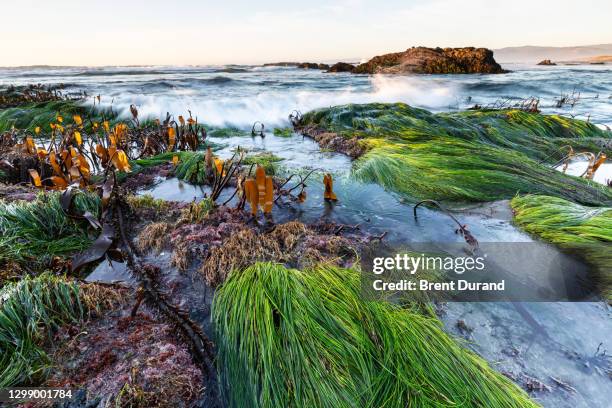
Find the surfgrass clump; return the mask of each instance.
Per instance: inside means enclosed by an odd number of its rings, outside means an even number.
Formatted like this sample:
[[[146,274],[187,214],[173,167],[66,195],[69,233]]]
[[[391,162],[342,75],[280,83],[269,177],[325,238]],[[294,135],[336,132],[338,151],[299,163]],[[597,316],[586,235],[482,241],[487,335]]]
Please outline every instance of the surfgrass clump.
[[[244,136],[248,136],[251,134],[243,129],[232,127],[221,127],[219,128],[213,128],[207,131],[208,136],[218,138],[239,137]]]
[[[22,106],[0,109],[0,132],[9,130],[14,127],[18,129],[28,130],[33,132],[36,127],[41,127],[45,133],[50,131],[49,124],[55,121],[58,114],[68,117],[75,115],[80,115],[93,121],[101,121],[105,118],[113,123],[118,117],[117,113],[109,109],[95,108],[88,106],[81,101],[75,100],[59,100],[46,102],[30,103]],[[86,129],[90,129],[91,123],[86,121],[84,125]]]
[[[35,278],[27,277],[16,283],[9,284],[0,289],[0,387],[35,384],[47,374],[50,367],[50,360],[42,347],[43,343],[50,338],[52,332],[64,324],[78,322],[86,316],[86,307],[80,298],[78,285],[48,274],[44,274]]]
[[[267,175],[275,175],[278,170],[279,162],[283,161],[282,158],[277,156],[270,152],[261,152],[256,154],[252,154],[245,156],[241,163],[245,166],[258,165],[264,168]]]
[[[365,301],[360,294],[361,286],[358,272],[329,266],[321,266],[301,271],[270,263],[257,263],[243,271],[233,273],[216,294],[213,306],[213,317],[217,334],[219,377],[224,397],[229,407],[459,407],[537,407],[526,394],[507,378],[490,368],[484,360],[460,345],[442,330],[441,323],[435,318],[385,302]]]
[[[181,160],[178,164],[175,170],[175,174],[177,178],[191,183],[200,185],[207,184],[207,179],[205,157],[205,152],[189,152],[190,154],[181,156]]]
[[[514,213],[514,222],[526,231],[581,256],[595,268],[596,279],[602,290],[602,296],[610,302],[612,298],[612,207],[590,207],[576,204],[566,200],[554,197],[537,195],[516,196],[511,202]]]
[[[49,264],[53,257],[70,254],[77,251],[83,250],[90,245],[91,239],[87,233],[88,224],[86,220],[81,220],[70,217],[63,211],[58,191],[48,193],[39,193],[35,200],[30,202],[20,201],[9,203],[0,200],[0,266],[5,263],[15,262],[31,270]],[[74,197],[73,203],[76,213],[81,214],[88,211],[95,215],[99,215],[100,207],[100,200],[94,193],[78,192]]]
[[[273,133],[275,136],[282,137],[291,137],[293,134],[293,129],[291,128],[286,128],[288,127],[284,128],[275,128],[273,129]]]
[[[359,139],[367,146],[367,152],[356,161],[353,171],[356,177],[367,182],[374,182],[414,200],[425,199],[478,202],[512,198],[518,193],[538,193],[560,197],[586,204],[612,204],[612,191],[596,183],[565,175],[548,166],[562,156],[562,147],[571,146],[578,150],[599,151],[612,139],[612,133],[604,131],[589,123],[556,115],[543,115],[515,110],[472,111],[435,114],[403,104],[346,105],[317,110],[305,114],[300,126],[304,129],[320,129],[346,137]]]

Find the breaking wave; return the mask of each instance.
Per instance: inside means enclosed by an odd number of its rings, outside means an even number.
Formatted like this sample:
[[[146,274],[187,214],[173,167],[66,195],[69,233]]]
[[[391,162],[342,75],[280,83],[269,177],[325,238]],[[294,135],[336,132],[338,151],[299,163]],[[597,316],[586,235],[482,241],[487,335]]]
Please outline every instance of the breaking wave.
[[[200,121],[215,126],[235,126],[249,129],[255,121],[262,121],[268,126],[284,126],[288,124],[287,115],[295,109],[304,112],[319,108],[352,103],[387,102],[403,102],[415,106],[434,110],[445,109],[456,102],[454,87],[446,83],[438,83],[431,80],[412,77],[400,77],[374,76],[366,86],[359,88],[350,86],[340,90],[285,90],[265,91],[249,96],[208,96],[204,93],[195,92],[185,95],[147,95],[137,94],[131,95],[129,100],[117,97],[114,104],[124,116],[129,117],[129,103],[135,103],[143,117],[162,117],[167,112],[181,113],[189,110],[198,115]],[[218,82],[224,77],[215,77]]]

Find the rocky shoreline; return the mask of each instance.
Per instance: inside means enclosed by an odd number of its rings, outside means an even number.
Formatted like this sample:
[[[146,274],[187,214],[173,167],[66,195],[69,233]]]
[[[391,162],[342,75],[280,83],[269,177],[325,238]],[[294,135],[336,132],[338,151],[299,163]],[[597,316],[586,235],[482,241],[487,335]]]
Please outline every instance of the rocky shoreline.
[[[495,60],[493,56],[493,51],[485,48],[466,47],[458,48],[445,48],[411,47],[405,51],[385,54],[373,57],[368,61],[357,66],[342,61],[332,65],[306,62],[302,63],[294,62],[284,62],[264,64],[264,66],[277,66],[324,70],[328,73],[347,72],[358,74],[476,74],[480,73],[489,74],[507,73]]]

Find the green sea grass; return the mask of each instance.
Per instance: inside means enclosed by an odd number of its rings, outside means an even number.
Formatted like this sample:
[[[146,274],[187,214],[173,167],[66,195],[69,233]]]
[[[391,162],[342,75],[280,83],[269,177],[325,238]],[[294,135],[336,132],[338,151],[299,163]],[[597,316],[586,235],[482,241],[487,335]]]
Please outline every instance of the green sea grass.
[[[551,168],[549,164],[559,159],[569,144],[576,151],[598,151],[612,139],[612,133],[604,131],[589,123],[556,115],[544,115],[516,110],[474,111],[436,114],[404,104],[376,104],[344,105],[312,111],[304,115],[303,125],[316,127],[345,136],[359,138],[368,150],[354,165],[353,173],[359,180],[374,182],[414,200],[431,199],[455,202],[479,202],[511,198],[518,193],[539,193],[561,197],[585,204],[612,204],[612,190],[591,181],[563,174]]]
[[[436,318],[385,302],[365,301],[360,294],[360,280],[358,271],[325,266],[303,271],[291,269],[273,263],[258,263],[242,271],[235,271],[216,293],[213,306],[213,315],[217,336],[219,379],[224,396],[230,407],[470,407],[537,407],[521,389],[504,376],[490,368],[485,361],[458,343],[442,330],[441,324]]]
[[[595,269],[594,274],[597,281],[601,288],[602,296],[610,302],[612,301],[612,207],[587,207],[554,197],[537,195],[516,196],[510,203],[514,212],[514,222],[524,230],[543,239],[584,258]]]
[[[60,326],[67,323],[74,323],[84,318],[87,309],[80,300],[78,285],[48,274],[44,274],[35,278],[25,277],[19,282],[9,284],[0,289],[0,387],[35,384],[46,375],[50,368],[50,360],[41,345],[50,337],[52,332]]]
[[[60,193],[56,192],[40,193],[35,200],[30,202],[20,201],[9,203],[0,200],[0,264],[7,262],[16,262],[31,269],[41,266],[48,265],[54,256],[67,255],[87,248],[92,241],[87,232],[88,225],[87,221],[69,217],[62,209],[60,202]],[[100,210],[100,201],[96,194],[79,192],[74,198],[73,204],[78,215],[88,211],[94,214],[98,214]]]

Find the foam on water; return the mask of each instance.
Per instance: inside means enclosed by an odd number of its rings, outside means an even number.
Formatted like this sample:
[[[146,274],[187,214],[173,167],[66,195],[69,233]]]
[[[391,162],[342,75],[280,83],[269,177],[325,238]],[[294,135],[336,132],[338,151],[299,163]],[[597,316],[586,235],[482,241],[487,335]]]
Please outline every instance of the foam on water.
[[[140,113],[144,116],[159,117],[164,116],[166,112],[183,112],[187,109],[199,114],[205,123],[215,126],[226,126],[249,127],[257,120],[264,122],[268,126],[288,126],[287,116],[294,108],[304,112],[318,108],[351,103],[386,102],[403,102],[413,105],[435,110],[447,107],[454,102],[455,86],[451,84],[434,83],[417,77],[387,77],[380,75],[366,79],[370,82],[365,90],[360,86],[352,86],[331,90],[306,89],[289,92],[285,90],[263,90],[251,96],[224,96],[212,98],[203,97],[197,90],[182,90],[174,89],[167,93],[150,95],[134,94],[131,99],[139,108]],[[129,107],[121,99],[118,99],[121,115],[130,116]],[[218,83],[231,82],[232,78],[222,81],[217,78]]]

